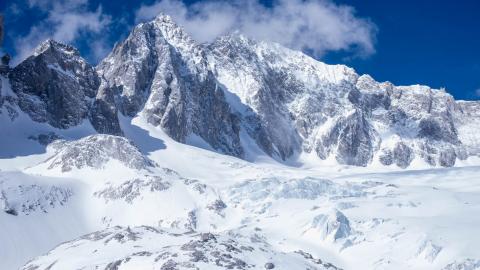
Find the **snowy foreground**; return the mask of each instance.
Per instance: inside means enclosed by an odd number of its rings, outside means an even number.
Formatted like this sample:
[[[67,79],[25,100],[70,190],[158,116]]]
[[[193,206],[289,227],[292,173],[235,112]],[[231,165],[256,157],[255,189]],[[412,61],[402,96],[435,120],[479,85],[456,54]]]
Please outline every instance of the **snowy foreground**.
[[[7,125],[2,131],[4,153],[0,162],[0,225],[0,269],[280,269],[480,269],[480,166],[426,169],[420,164],[414,169],[405,170],[382,167],[315,166],[298,168],[280,164],[250,147],[248,152],[254,163],[209,151],[202,139],[191,137],[189,145],[177,143],[157,128],[144,123],[142,118],[122,118],[121,124],[127,138],[96,134],[88,123],[71,130],[57,130],[45,124],[32,123],[22,114],[18,120]],[[22,124],[39,133],[55,132],[61,138],[42,148],[38,138],[22,139]],[[8,156],[9,149],[20,154]]]

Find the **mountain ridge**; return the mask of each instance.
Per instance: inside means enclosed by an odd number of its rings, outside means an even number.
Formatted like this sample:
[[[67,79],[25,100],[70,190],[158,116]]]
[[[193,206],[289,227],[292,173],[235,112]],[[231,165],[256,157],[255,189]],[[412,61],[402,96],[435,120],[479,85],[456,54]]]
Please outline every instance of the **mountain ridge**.
[[[448,93],[425,86],[395,86],[388,82],[376,82],[370,75],[358,75],[353,68],[342,65],[328,65],[299,52],[285,48],[278,44],[252,40],[237,32],[218,38],[210,44],[198,44],[167,15],[161,14],[151,21],[137,25],[123,42],[117,43],[111,53],[94,68],[83,59],[75,48],[50,40],[41,44],[30,57],[9,71],[9,78],[21,110],[26,111],[35,122],[46,122],[55,127],[68,128],[88,119],[99,133],[122,135],[118,113],[127,116],[143,115],[150,124],[161,127],[169,136],[182,143],[188,143],[190,137],[197,136],[221,153],[249,159],[242,133],[251,138],[262,151],[281,162],[294,159],[301,163],[302,157],[314,153],[319,160],[330,160],[339,164],[362,166],[378,163],[388,166],[394,164],[404,169],[414,162],[422,162],[434,166],[454,166],[455,162],[480,154],[480,145],[468,129],[475,129],[473,124],[479,121],[474,112],[479,101],[456,101]],[[75,89],[67,93],[60,89]]]

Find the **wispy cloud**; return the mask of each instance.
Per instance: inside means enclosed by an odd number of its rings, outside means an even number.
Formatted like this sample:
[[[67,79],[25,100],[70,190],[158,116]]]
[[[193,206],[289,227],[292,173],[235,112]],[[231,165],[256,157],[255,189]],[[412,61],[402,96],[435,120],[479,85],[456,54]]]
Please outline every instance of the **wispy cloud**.
[[[476,97],[480,97],[480,88],[479,88],[474,91],[474,92],[476,96]]]
[[[110,26],[111,18],[103,12],[101,5],[93,10],[89,9],[88,0],[72,0],[60,1],[38,0],[28,0],[28,4],[29,8],[37,10],[45,14],[45,18],[30,29],[27,35],[16,38],[16,56],[13,63],[17,63],[27,57],[39,43],[48,38],[67,43],[71,43],[84,36],[95,36],[96,43],[100,44],[105,37],[101,33]]]
[[[376,26],[367,19],[358,17],[353,7],[335,4],[330,0],[274,0],[271,6],[266,7],[258,0],[234,0],[230,1],[206,0],[187,5],[180,0],[158,0],[150,5],[142,4],[135,14],[137,22],[149,20],[162,12],[170,15],[192,35],[198,42],[208,42],[223,34],[236,30],[256,39],[278,42],[288,47],[307,51],[316,57],[320,57],[329,51],[343,51],[350,52],[352,56],[369,56],[375,52],[375,45]],[[86,56],[94,62],[105,56],[111,48],[112,38],[107,32],[123,34],[122,30],[117,28],[120,23],[127,30],[131,22],[121,23],[122,18],[113,18],[105,13],[101,5],[95,6],[87,0],[20,0],[21,5],[14,4],[9,7],[19,14],[24,14],[24,9],[32,9],[42,15],[42,19],[34,24],[26,35],[19,36],[11,35],[15,43],[15,55],[13,65],[27,57],[39,43],[49,38],[68,43],[88,45]]]
[[[253,38],[277,42],[294,49],[306,50],[313,53],[315,57],[320,57],[328,51],[348,51],[357,56],[369,56],[375,52],[375,46],[376,26],[367,19],[357,17],[353,7],[342,5],[338,5],[328,0],[278,0],[273,2],[272,6],[266,7],[257,0],[234,0],[230,1],[204,0],[191,5],[185,5],[181,0],[161,0],[149,5],[143,5],[137,10],[136,15],[137,22],[151,19],[161,12],[170,15],[192,35],[198,42],[208,42],[221,35],[233,30],[237,30]]]

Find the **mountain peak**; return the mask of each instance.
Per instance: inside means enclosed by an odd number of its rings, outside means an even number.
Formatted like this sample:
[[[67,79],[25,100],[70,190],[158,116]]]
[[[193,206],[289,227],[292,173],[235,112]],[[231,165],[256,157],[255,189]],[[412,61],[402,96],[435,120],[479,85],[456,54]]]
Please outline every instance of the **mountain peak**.
[[[183,35],[187,35],[185,30],[173,20],[171,16],[163,13],[158,14],[153,20],[146,24],[152,24],[157,28],[161,30],[164,35],[168,32],[173,32],[171,31],[182,33]]]
[[[79,50],[70,45],[65,44],[49,38],[40,44],[34,51],[34,56],[37,56],[44,53],[49,50],[60,52],[64,54],[80,56]]]
[[[197,44],[197,42],[187,33],[183,27],[179,25],[168,15],[161,13],[149,24],[152,24],[154,28],[159,29],[166,41],[172,45],[180,49],[184,49],[188,51],[192,51]]]
[[[46,122],[55,127],[64,129],[78,125],[89,115],[89,100],[95,96],[99,81],[98,77],[94,69],[80,55],[79,51],[71,46],[49,39],[38,45],[33,54],[20,63],[10,72],[9,77],[13,91],[20,97],[18,101],[19,107],[37,122]]]
[[[103,103],[112,105],[99,110],[114,122],[118,122],[115,111],[119,109],[124,115],[133,116],[142,111],[150,123],[156,126],[161,125],[169,135],[181,142],[186,142],[190,134],[198,135],[214,148],[238,156],[243,156],[244,150],[239,143],[238,127],[244,124],[250,131],[250,135],[267,155],[285,160],[300,153],[316,153],[321,161],[333,156],[341,164],[366,166],[374,161],[389,165],[397,158],[404,158],[394,164],[410,163],[414,156],[432,165],[442,164],[453,165],[460,148],[459,130],[464,127],[453,123],[462,112],[451,96],[424,86],[395,86],[389,82],[382,83],[367,75],[360,76],[352,68],[342,65],[330,65],[319,61],[298,50],[292,50],[272,41],[259,41],[237,31],[222,36],[206,46],[198,44],[171,16],[161,13],[151,21],[137,25],[125,41],[116,46],[113,52],[92,72],[81,68],[85,62],[74,47],[49,39],[42,43],[36,50],[36,55],[41,54],[41,61],[28,61],[17,74],[29,74],[21,70],[38,69],[36,63],[40,62],[45,71],[66,79],[84,78],[86,82],[78,87],[88,90],[87,96],[92,97],[99,92]],[[38,83],[31,79],[26,92],[38,93]],[[82,120],[89,110],[86,103],[82,114],[74,119]],[[18,84],[25,89],[25,78],[19,75]],[[427,147],[438,149],[435,153],[424,153]],[[106,83],[98,90],[99,78],[104,78]],[[207,130],[197,124],[211,121]],[[62,89],[63,80],[54,85]],[[236,120],[236,110],[243,115]],[[216,131],[214,135],[210,131],[214,125]],[[466,159],[466,155],[459,155],[459,159]],[[69,123],[58,126],[71,127]],[[233,118],[230,109],[235,113]]]
[[[175,24],[175,23],[170,15],[168,15],[162,12],[160,12],[155,18],[154,20],[157,21],[167,23]]]

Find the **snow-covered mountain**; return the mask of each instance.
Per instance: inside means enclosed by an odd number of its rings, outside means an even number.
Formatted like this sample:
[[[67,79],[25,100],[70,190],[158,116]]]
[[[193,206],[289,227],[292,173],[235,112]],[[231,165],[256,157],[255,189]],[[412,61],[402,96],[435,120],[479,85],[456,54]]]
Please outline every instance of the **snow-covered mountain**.
[[[478,154],[478,141],[462,140],[462,131],[475,129],[478,120],[464,122],[460,119],[472,118],[472,114],[478,113],[478,102],[456,102],[453,97],[442,90],[435,90],[425,86],[396,87],[390,83],[379,83],[367,75],[358,76],[353,69],[340,65],[327,65],[317,61],[300,52],[290,50],[275,44],[253,41],[238,34],[220,38],[208,47],[210,63],[220,83],[244,105],[248,107],[248,114],[253,114],[258,118],[270,144],[262,144],[262,138],[256,140],[268,154],[284,159],[295,158],[297,153],[313,153],[322,160],[332,158],[340,164],[363,166],[377,162],[387,165],[395,164],[402,168],[408,167],[413,160],[422,160],[431,165],[453,166],[457,160],[464,160],[470,156]],[[259,138],[257,134],[251,131],[252,137]],[[465,103],[477,109],[466,108]]]
[[[180,142],[186,142],[193,136],[199,136],[215,149],[227,154],[243,157],[243,149],[240,144],[239,131],[239,121],[233,113],[225,99],[224,95],[208,65],[203,48],[195,43],[182,29],[172,22],[168,16],[159,16],[154,21],[136,26],[126,40],[116,46],[111,54],[99,64],[98,71],[103,81],[98,93],[99,99],[114,100],[114,105],[124,116],[134,116],[139,113],[143,114],[149,123],[155,126],[159,126],[170,136]],[[110,93],[114,98],[108,98]]]
[[[36,122],[46,122],[54,127],[65,129],[79,124],[88,116],[89,108],[89,99],[94,98],[99,84],[99,80],[94,68],[83,59],[75,48],[51,40],[47,40],[39,46],[31,56],[19,64],[8,74],[12,88],[17,96],[18,106]]]
[[[301,164],[314,155],[318,161],[326,160],[340,164],[362,166],[378,163],[406,168],[414,161],[431,165],[449,167],[460,161],[479,154],[479,140],[472,137],[478,125],[478,102],[458,102],[443,90],[437,90],[424,86],[395,86],[389,83],[379,83],[367,75],[358,75],[353,69],[340,65],[329,65],[319,62],[300,52],[287,49],[277,44],[255,41],[236,33],[216,39],[212,44],[199,45],[167,15],[160,15],[153,21],[136,26],[126,40],[116,45],[111,54],[94,70],[72,47],[49,40],[40,45],[33,55],[9,72],[10,83],[18,99],[18,106],[36,122],[46,122],[55,127],[66,128],[80,124],[87,117],[98,132],[117,135],[123,135],[118,118],[119,113],[131,117],[141,113],[153,126],[159,126],[176,141],[192,144],[198,136],[215,150],[226,154],[252,160],[248,147],[253,142],[261,151],[278,160]]]
[[[152,21],[140,24],[96,67],[89,65],[73,47],[50,40],[41,43],[32,55],[15,67],[0,67],[0,241],[5,248],[0,248],[0,269],[372,269],[480,269],[478,225],[480,221],[480,101],[457,101],[445,91],[422,86],[395,86],[388,82],[382,83],[342,65],[327,65],[304,54],[273,43],[252,40],[237,32],[221,37],[209,44],[199,44],[167,15],[160,15]]]

